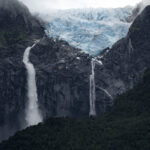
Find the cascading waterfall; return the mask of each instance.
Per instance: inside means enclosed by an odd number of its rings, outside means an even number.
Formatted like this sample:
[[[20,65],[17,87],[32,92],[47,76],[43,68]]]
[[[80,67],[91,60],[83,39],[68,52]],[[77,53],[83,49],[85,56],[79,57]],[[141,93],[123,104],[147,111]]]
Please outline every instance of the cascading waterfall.
[[[24,63],[27,70],[27,86],[28,90],[27,93],[28,101],[25,112],[26,114],[25,120],[27,121],[27,125],[29,126],[39,124],[37,123],[42,122],[42,117],[39,110],[38,105],[37,86],[36,88],[36,78],[35,80],[36,74],[35,69],[33,65],[29,60],[29,56],[31,49],[40,41],[38,41],[31,47],[26,48],[25,53],[24,51],[23,62]]]
[[[97,88],[98,88],[102,91],[112,100],[113,100],[113,98],[111,94],[105,89],[101,87],[97,86]]]
[[[91,60],[92,74],[90,76],[90,92],[89,90],[90,94],[89,92],[90,98],[89,96],[90,102],[90,109],[89,116],[96,116],[95,102],[96,98],[95,87],[95,70],[94,72],[95,68],[95,60],[93,59]]]

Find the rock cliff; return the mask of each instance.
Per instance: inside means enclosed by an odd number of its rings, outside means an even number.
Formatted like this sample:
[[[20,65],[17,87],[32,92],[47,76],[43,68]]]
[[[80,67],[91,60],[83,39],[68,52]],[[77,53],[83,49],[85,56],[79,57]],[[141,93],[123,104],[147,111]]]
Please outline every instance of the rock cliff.
[[[38,94],[39,104],[42,114],[45,119],[51,116],[53,117],[64,116],[74,117],[89,116],[89,77],[91,73],[91,61],[92,57],[72,47],[67,43],[63,41],[55,40],[49,38],[44,35],[44,29],[38,20],[32,16],[26,7],[14,0],[4,0],[0,9],[0,81],[0,140],[6,138],[12,134],[17,130],[22,129],[25,125],[24,115],[27,99],[26,95],[27,91],[26,89],[27,77],[25,67],[22,61],[24,52],[27,47],[33,44],[35,39],[40,39],[40,42],[31,50],[30,60],[34,65],[36,69],[36,78]],[[97,57],[95,70],[96,96],[96,111],[98,116],[109,110],[113,103],[113,99],[118,95],[133,87],[139,80],[143,74],[146,68],[150,67],[150,32],[149,28],[150,24],[150,6],[148,6],[135,20],[129,31],[127,36],[116,43],[111,49],[107,49]],[[11,7],[1,7],[6,5],[6,2],[12,3]]]

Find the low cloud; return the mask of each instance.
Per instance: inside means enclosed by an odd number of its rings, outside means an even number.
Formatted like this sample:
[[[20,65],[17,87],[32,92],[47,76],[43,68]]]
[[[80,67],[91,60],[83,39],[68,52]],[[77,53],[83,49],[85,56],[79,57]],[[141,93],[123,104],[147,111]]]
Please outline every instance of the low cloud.
[[[119,7],[123,7],[127,5],[135,5],[141,1],[141,0],[109,0],[75,0],[42,0],[19,0],[21,1],[28,6],[31,11],[34,12],[47,12],[54,9],[63,9],[80,8],[87,8],[91,7],[95,8],[100,7],[113,7],[111,8]]]
[[[143,0],[141,4],[141,11],[148,5],[150,5],[150,0]]]

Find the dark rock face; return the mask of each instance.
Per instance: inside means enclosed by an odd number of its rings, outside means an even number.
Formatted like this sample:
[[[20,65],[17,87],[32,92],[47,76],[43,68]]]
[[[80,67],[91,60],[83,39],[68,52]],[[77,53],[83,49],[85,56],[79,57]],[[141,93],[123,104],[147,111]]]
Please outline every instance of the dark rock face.
[[[27,8],[21,3],[16,0],[1,0],[0,5],[0,45],[4,45],[9,46],[7,45],[12,45],[16,44],[21,41],[25,41],[26,39],[40,38],[43,33],[43,28],[40,24],[38,20],[32,16]]]
[[[75,117],[88,116],[90,108],[89,103],[89,77],[91,73],[91,57],[88,55],[81,52],[77,49],[70,47],[66,42],[50,39],[46,37],[41,40],[41,42],[31,51],[31,55],[30,59],[36,68],[37,78],[38,97],[43,114],[44,117],[57,116],[64,116]],[[103,104],[106,96],[103,91],[97,90],[96,95],[97,93],[97,114],[103,114],[105,105]],[[97,65],[98,70],[100,65]],[[108,100],[110,104],[110,97]],[[106,108],[107,110],[107,105]]]
[[[38,46],[34,48],[31,52],[32,54],[30,58],[35,66],[36,66],[38,94],[40,103],[40,106],[45,117],[54,116],[72,116],[70,117],[88,116],[89,108],[89,84],[90,64],[90,60],[91,60],[90,56],[83,53],[76,49],[71,47],[66,43],[62,41],[54,41],[51,39],[43,38]]]
[[[9,55],[9,57],[1,57],[0,55],[0,134],[0,139],[2,139],[8,137],[8,135],[10,135],[15,131],[19,129],[23,126],[24,126],[25,120],[23,119],[24,113],[25,101],[26,93],[26,89],[24,85],[26,84],[26,79],[24,66],[23,65],[19,59],[20,56],[15,56],[16,59],[13,58],[13,56]],[[0,48],[0,51],[3,52],[3,56],[5,52],[6,54],[7,49]],[[7,55],[10,54],[8,51]]]

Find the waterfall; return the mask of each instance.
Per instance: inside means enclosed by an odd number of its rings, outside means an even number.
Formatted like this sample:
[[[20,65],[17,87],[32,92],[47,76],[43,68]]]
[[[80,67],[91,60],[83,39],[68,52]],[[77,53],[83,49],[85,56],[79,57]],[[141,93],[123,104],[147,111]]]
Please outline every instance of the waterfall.
[[[111,94],[105,89],[101,87],[97,86],[97,88],[98,88],[102,91],[112,100],[113,100],[113,98]]]
[[[25,115],[26,115],[25,120],[27,121],[27,125],[29,126],[39,124],[37,123],[42,122],[42,117],[39,110],[38,105],[37,86],[36,88],[36,78],[35,80],[36,74],[35,69],[33,65],[29,60],[29,55],[31,50],[37,43],[37,42],[31,47],[27,47],[25,50],[23,58],[23,63],[24,63],[27,70],[27,95],[28,101],[26,106]]]
[[[89,89],[90,94],[89,92],[90,98],[89,96],[90,102],[90,109],[89,116],[96,116],[95,103],[96,98],[95,87],[95,70],[94,72],[95,68],[95,60],[93,59],[91,60],[92,74],[90,76],[90,91]]]

